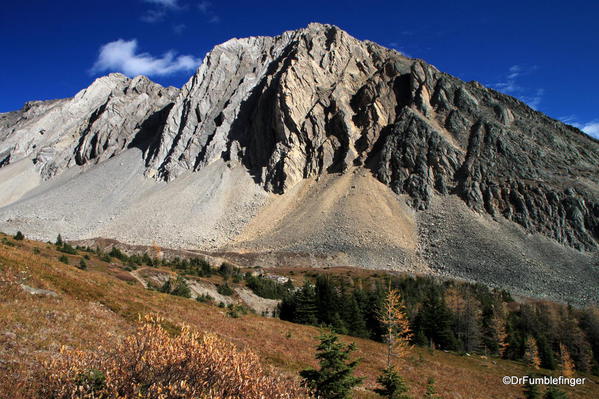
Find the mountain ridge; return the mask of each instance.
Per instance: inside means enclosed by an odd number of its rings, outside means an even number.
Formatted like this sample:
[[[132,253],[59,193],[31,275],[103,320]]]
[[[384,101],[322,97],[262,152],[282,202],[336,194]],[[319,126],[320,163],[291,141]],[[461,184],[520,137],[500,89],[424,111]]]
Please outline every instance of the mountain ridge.
[[[198,70],[181,89],[165,88],[142,77],[131,79],[117,73],[101,78],[71,99],[28,104],[23,110],[0,115],[0,207],[0,229],[20,230],[43,239],[60,232],[75,240],[103,236],[134,243],[157,241],[162,245],[238,252],[315,253],[327,263],[406,269],[462,271],[467,278],[486,274],[473,257],[463,271],[457,263],[447,266],[449,259],[475,252],[480,240],[496,230],[520,243],[536,240],[528,256],[513,256],[507,243],[489,255],[501,269],[519,261],[525,270],[565,270],[568,275],[584,269],[591,287],[599,281],[597,265],[599,232],[599,142],[577,130],[528,107],[520,101],[473,82],[463,82],[418,59],[412,59],[369,41],[360,41],[333,25],[311,24],[306,28],[277,35],[228,40],[208,53]],[[436,237],[429,226],[442,202],[455,204],[446,210],[473,222],[474,235],[467,248],[454,246],[461,242],[459,230],[441,229],[448,237]],[[554,247],[536,236],[545,237],[558,244],[556,265],[552,265],[538,248]],[[308,220],[308,227],[287,232],[285,226]],[[83,217],[77,218],[60,208],[66,204]],[[289,196],[304,192],[305,205]],[[340,183],[345,175],[352,175],[351,183]],[[445,243],[436,256],[435,242]],[[370,201],[369,192],[385,201]],[[565,283],[555,276],[561,292]],[[310,209],[319,209],[319,215],[310,215]],[[409,234],[400,240],[397,231]],[[287,208],[275,205],[287,200]],[[318,187],[326,181],[330,188]]]

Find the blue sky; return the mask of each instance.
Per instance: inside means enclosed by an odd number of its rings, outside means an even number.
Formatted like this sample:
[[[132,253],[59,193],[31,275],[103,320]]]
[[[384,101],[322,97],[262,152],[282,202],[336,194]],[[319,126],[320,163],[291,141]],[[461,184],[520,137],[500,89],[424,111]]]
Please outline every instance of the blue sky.
[[[142,73],[161,84],[179,86],[186,82],[201,59],[213,46],[230,38],[257,35],[275,35],[287,30],[303,27],[310,22],[332,23],[339,26],[358,38],[371,40],[427,61],[441,70],[467,80],[475,80],[519,98],[552,117],[564,120],[599,138],[599,1],[433,1],[422,2],[406,1],[306,1],[296,2],[264,1],[260,2],[201,0],[39,1],[4,1],[0,11],[0,43],[3,56],[0,63],[0,113],[21,108],[25,101],[69,97],[88,85],[97,77],[112,71],[119,71],[131,75]]]

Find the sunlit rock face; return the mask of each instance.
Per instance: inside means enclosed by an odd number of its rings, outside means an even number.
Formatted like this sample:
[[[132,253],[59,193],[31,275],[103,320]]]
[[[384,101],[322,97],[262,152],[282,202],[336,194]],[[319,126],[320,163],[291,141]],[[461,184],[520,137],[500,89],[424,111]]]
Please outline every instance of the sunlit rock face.
[[[457,195],[473,210],[516,222],[528,231],[540,233],[566,245],[582,250],[596,250],[599,234],[599,143],[576,129],[549,118],[513,98],[484,87],[475,82],[463,82],[420,60],[412,59],[368,41],[359,41],[337,27],[311,23],[307,28],[286,32],[279,36],[233,39],[215,47],[181,90],[162,87],[142,77],[131,79],[117,73],[99,79],[71,99],[28,103],[21,111],[0,115],[0,165],[5,166],[22,159],[31,159],[43,180],[51,179],[72,166],[90,167],[132,147],[142,149],[146,178],[169,183],[183,174],[197,172],[217,161],[242,166],[265,191],[283,194],[300,181],[333,173],[345,173],[352,168],[364,168],[398,194],[407,194],[415,210],[427,210],[434,196]]]

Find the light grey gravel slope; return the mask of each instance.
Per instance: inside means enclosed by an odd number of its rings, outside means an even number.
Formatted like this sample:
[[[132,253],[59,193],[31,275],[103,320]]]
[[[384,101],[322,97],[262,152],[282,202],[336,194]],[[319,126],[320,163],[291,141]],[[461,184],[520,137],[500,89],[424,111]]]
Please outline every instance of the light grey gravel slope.
[[[190,173],[173,183],[158,182],[144,177],[143,172],[145,168],[141,151],[137,149],[130,149],[88,170],[72,168],[57,178],[44,182],[15,203],[0,209],[2,216],[0,230],[11,231],[17,228],[25,232],[28,236],[45,240],[54,239],[59,232],[67,239],[81,239],[97,237],[109,237],[132,244],[151,244],[155,242],[161,245],[176,248],[213,248],[226,242],[250,219],[255,211],[266,199],[267,195],[242,168],[228,168],[221,162],[217,162],[195,174]]]

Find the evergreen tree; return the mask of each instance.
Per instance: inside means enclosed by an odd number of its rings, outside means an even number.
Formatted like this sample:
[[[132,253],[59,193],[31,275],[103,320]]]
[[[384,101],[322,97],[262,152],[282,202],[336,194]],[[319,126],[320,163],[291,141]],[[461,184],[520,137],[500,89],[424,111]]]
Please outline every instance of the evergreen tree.
[[[559,327],[560,337],[560,341],[566,345],[573,364],[576,369],[585,372],[591,369],[593,360],[592,347],[587,336],[581,327],[577,316],[577,312],[570,305],[566,309],[562,309],[562,319]]]
[[[178,276],[176,280],[173,288],[171,292],[170,292],[172,295],[179,296],[186,298],[190,298],[191,296],[191,291],[186,281],[183,277],[179,276]]]
[[[317,315],[318,311],[316,299],[316,294],[313,286],[308,282],[307,281],[299,292],[296,301],[295,315],[292,321],[302,324],[310,324],[314,325],[318,323]]]
[[[61,234],[58,234],[55,244],[56,246],[61,247],[63,244],[63,240],[61,236]]]
[[[543,399],[567,399],[567,395],[562,391],[560,390],[555,386],[551,385],[544,394]]]
[[[334,321],[338,322],[339,318],[340,304],[337,297],[336,288],[330,278],[324,275],[319,275],[317,278],[315,287],[316,295],[316,303],[318,311],[318,321],[334,328],[341,327],[339,324],[335,325]],[[334,316],[336,312],[338,316]]]
[[[83,259],[81,259],[79,264],[78,268],[82,270],[86,270],[87,268],[87,264],[85,260]]]
[[[344,301],[344,316],[343,318],[345,321],[349,335],[363,338],[367,338],[369,335],[367,329],[365,320],[361,309],[355,295],[351,294],[347,294]]]
[[[382,308],[386,294],[386,293],[381,284],[377,283],[374,290],[368,292],[367,297],[367,312],[364,314],[367,328],[369,330],[371,338],[378,341],[383,341],[385,332],[385,329],[379,319],[378,311]]]
[[[14,237],[15,240],[23,240],[25,238],[22,232],[21,231],[17,231],[17,232]]]
[[[161,292],[170,294],[172,290],[172,285],[170,277],[169,279],[164,282],[162,286],[159,290]]]
[[[524,385],[523,390],[524,388],[524,395],[526,399],[541,399],[541,394],[538,385],[530,383],[530,381],[527,381]]]
[[[349,331],[345,322],[341,317],[339,313],[335,311],[332,315],[331,321],[329,325],[332,330],[336,333],[345,335],[349,335]]]
[[[310,388],[313,389],[316,396],[322,399],[348,399],[353,388],[362,383],[362,378],[354,377],[353,373],[358,364],[358,360],[349,361],[349,356],[355,349],[355,344],[351,344],[346,346],[339,342],[336,335],[329,333],[325,333],[320,336],[320,343],[317,347],[316,359],[319,360],[320,370],[306,369],[300,372],[300,376],[304,379],[304,383]]]
[[[593,355],[592,373],[599,376],[599,309],[590,308],[583,311],[580,321],[581,328],[584,330],[590,344]]]
[[[438,288],[431,287],[425,300],[421,311],[418,316],[418,324],[433,346],[436,345],[443,349],[455,349],[456,345],[456,340],[451,328],[452,322],[452,316],[450,311],[444,302],[442,294]]]
[[[554,352],[546,337],[543,335],[539,335],[537,341],[537,345],[539,353],[540,361],[540,366],[545,369],[554,370],[557,368],[557,362],[554,355]]]
[[[440,399],[440,396],[438,396],[436,391],[434,378],[430,377],[429,377],[424,398],[427,399]]]
[[[390,366],[383,371],[382,374],[377,377],[377,382],[383,387],[374,389],[374,392],[384,397],[391,399],[408,399],[410,398],[406,393],[408,389],[402,377],[397,372],[393,366]]]

